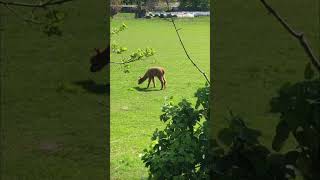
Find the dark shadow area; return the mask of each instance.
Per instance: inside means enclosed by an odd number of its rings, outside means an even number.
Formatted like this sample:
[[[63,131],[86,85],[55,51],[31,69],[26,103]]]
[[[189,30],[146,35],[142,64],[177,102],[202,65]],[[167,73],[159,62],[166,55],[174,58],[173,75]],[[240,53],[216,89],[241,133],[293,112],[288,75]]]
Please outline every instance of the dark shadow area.
[[[98,84],[92,80],[85,80],[81,81],[77,81],[73,83],[81,87],[87,91],[91,93],[100,94],[110,94],[110,84]]]
[[[136,87],[132,87],[138,91],[143,92],[156,91],[160,91],[161,89],[157,87],[156,88],[150,87],[148,88],[144,87],[146,88],[142,88],[138,86]]]

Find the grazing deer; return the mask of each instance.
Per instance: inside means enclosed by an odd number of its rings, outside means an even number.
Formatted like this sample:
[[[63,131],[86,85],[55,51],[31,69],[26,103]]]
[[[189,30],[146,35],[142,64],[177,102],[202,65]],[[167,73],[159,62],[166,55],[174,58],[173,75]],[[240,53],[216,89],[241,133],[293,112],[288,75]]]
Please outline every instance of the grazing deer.
[[[100,49],[96,48],[95,47],[96,55],[92,56],[90,60],[91,65],[90,70],[91,72],[95,72],[99,71],[105,66],[110,63],[110,47],[108,47],[101,52]]]
[[[151,79],[155,88],[155,86],[154,77],[157,76],[161,83],[161,90],[166,88],[166,82],[165,75],[164,77],[165,72],[164,68],[160,67],[151,67],[153,68],[149,68],[143,77],[140,77],[138,81],[138,85],[139,84],[143,83],[148,77],[148,85],[147,87],[148,89],[151,81]]]

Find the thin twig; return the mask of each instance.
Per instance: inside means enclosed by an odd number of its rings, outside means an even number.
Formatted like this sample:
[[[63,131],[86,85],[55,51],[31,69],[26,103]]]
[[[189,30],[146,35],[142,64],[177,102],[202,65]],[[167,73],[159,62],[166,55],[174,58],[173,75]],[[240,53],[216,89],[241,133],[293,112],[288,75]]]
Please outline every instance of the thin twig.
[[[124,62],[110,62],[110,64],[127,64],[131,63],[135,61],[138,61],[136,60],[132,61],[128,61]]]
[[[306,38],[305,37],[303,32],[298,32],[292,29],[289,25],[274,9],[264,0],[260,0],[264,6],[283,26],[289,33],[297,39],[298,39],[301,45],[304,49],[308,56],[312,64],[315,66],[319,73],[320,73],[320,62],[313,52]]]
[[[209,85],[210,83],[210,82],[207,76],[204,71],[201,70],[198,66],[191,58],[185,47],[181,37],[178,31],[182,29],[179,28],[178,30],[177,28],[173,17],[170,17],[172,23],[175,29],[177,35],[179,39],[181,45],[187,57],[190,61],[196,68],[204,77],[208,83]],[[166,3],[169,11],[170,8],[168,0],[166,0]]]
[[[38,4],[34,3],[34,4],[19,2],[12,2],[0,0],[0,4],[5,5],[12,6],[29,7],[45,8],[45,7],[57,5],[66,3],[67,2],[74,1],[72,0],[56,0],[58,1],[53,0],[49,0],[45,2],[41,2]]]
[[[112,61],[109,63],[114,64],[119,64],[124,65],[122,64],[127,64],[137,61],[142,60],[140,59],[133,59],[135,60],[131,60],[120,62],[112,62]]]

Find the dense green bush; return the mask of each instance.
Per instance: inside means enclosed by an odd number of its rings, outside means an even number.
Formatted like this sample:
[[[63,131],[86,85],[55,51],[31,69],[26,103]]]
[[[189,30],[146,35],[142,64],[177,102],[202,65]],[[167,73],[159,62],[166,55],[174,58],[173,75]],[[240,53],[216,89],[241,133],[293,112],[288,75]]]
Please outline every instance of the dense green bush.
[[[213,163],[215,167],[213,173],[212,178],[223,179],[251,180],[258,179],[264,180],[275,179],[295,179],[297,175],[307,180],[312,180],[319,179],[320,156],[320,78],[314,78],[310,70],[308,65],[305,74],[306,80],[293,84],[284,84],[280,89],[277,96],[271,99],[271,112],[276,113],[280,113],[280,119],[273,139],[272,148],[274,151],[268,149],[267,146],[261,144],[258,140],[260,133],[252,129],[247,128],[244,122],[240,117],[232,116],[229,127],[221,130],[217,138],[229,149],[227,153],[216,154]],[[279,153],[291,133],[297,142],[296,148],[288,150],[283,153]]]
[[[162,111],[165,113],[160,116],[160,120],[168,124],[167,125],[164,130],[156,130],[153,135],[152,139],[155,144],[151,146],[149,150],[145,149],[145,153],[142,158],[143,161],[150,170],[150,177],[157,179],[163,179],[182,178],[187,179],[208,178],[208,163],[207,159],[208,155],[208,146],[207,121],[205,121],[209,116],[208,102],[209,88],[207,85],[206,87],[199,89],[195,95],[198,99],[198,100],[194,108],[191,103],[184,99],[177,105],[174,105],[171,101],[166,103],[163,107]]]
[[[297,143],[297,147],[289,152],[291,156],[291,161],[300,171],[305,178],[306,179],[319,179],[320,175],[319,169],[320,165],[320,79],[309,80],[310,76],[306,76],[307,80],[291,85],[286,83],[280,90],[277,97],[272,98],[271,102],[272,112],[276,113],[280,113],[280,120],[277,126],[275,135],[272,146],[275,151],[280,151],[291,133]]]
[[[163,113],[160,117],[161,121],[168,123],[164,130],[156,130],[152,136],[153,143],[148,150],[144,149],[143,161],[150,171],[150,178],[155,179],[195,179],[244,180],[266,180],[275,179],[284,180],[295,179],[297,175],[307,180],[312,180],[319,179],[320,155],[320,78],[313,78],[314,74],[310,72],[305,73],[306,80],[293,84],[285,84],[280,89],[277,96],[271,99],[271,112],[276,113],[280,113],[280,120],[277,126],[272,146],[273,150],[268,149],[266,145],[261,144],[258,139],[261,134],[259,131],[247,127],[244,121],[241,117],[234,115],[231,111],[228,121],[230,126],[222,129],[218,132],[217,140],[213,139],[209,139],[208,129],[209,111],[209,87],[207,86],[198,90],[195,95],[198,99],[194,108],[188,101],[183,100],[175,106],[173,102],[166,103],[163,107]],[[297,142],[297,147],[283,153],[279,153],[283,145],[288,138],[291,133]],[[218,144],[219,141],[222,145]]]

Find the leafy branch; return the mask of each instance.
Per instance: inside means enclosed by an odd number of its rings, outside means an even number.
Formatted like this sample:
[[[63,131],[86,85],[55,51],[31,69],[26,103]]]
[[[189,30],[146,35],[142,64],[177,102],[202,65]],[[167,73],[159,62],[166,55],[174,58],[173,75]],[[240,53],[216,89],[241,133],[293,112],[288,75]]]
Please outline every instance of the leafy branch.
[[[200,69],[200,67],[193,61],[195,60],[192,60],[187,50],[186,49],[181,37],[179,33],[180,28],[178,29],[176,25],[173,17],[170,17],[170,19],[172,23],[178,37],[181,45],[187,57],[190,61],[196,68],[204,77],[209,85],[210,83],[209,78],[207,76],[204,71]],[[166,0],[166,2],[168,10],[170,9],[169,2],[170,1]]]
[[[111,36],[115,35],[119,35],[118,34],[126,29],[127,29],[127,25],[125,23],[121,23],[123,24],[118,28],[113,28],[111,32],[110,31]]]
[[[43,32],[49,36],[54,35],[62,35],[62,31],[60,29],[60,22],[62,22],[65,17],[65,13],[62,12],[57,10],[51,10],[48,8],[70,2],[74,0],[54,0],[40,1],[36,3],[12,2],[0,0],[0,5],[2,5],[7,9],[16,17],[26,23],[40,26]],[[18,11],[19,8],[22,8],[31,9],[31,16],[27,17],[24,13]],[[45,10],[44,15],[42,11],[40,14],[36,15],[35,16],[36,10]]]
[[[138,48],[137,52],[132,53],[128,59],[124,60],[121,62],[111,62],[109,63],[118,64],[126,64],[131,63],[136,61],[141,60],[146,57],[149,57],[155,54],[155,51],[151,48],[146,48],[145,50],[139,49]]]
[[[261,2],[268,11],[277,19],[290,34],[297,39],[298,39],[301,45],[304,49],[310,59],[311,63],[315,66],[319,73],[320,73],[320,62],[319,60],[315,55],[306,38],[305,37],[303,32],[298,32],[294,30],[290,26],[275,10],[264,0],[260,0]]]
[[[3,5],[14,15],[18,18],[27,23],[30,23],[40,25],[46,23],[44,22],[38,21],[32,18],[27,18],[22,15],[15,10],[15,9],[10,6],[6,4]]]
[[[152,48],[148,48],[142,49],[138,48],[136,52],[131,53],[129,57],[126,57],[121,60],[116,62],[114,61],[112,62],[111,60],[110,64],[115,64],[122,65],[123,68],[125,73],[128,73],[129,71],[129,64],[134,62],[137,61],[142,60],[145,58],[147,58],[154,55],[156,51]],[[120,45],[116,42],[118,41],[113,41],[111,44],[111,52],[119,55],[128,50],[128,48]],[[124,23],[117,28],[113,28],[110,33],[113,38],[114,35],[118,35],[129,27]]]

